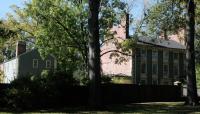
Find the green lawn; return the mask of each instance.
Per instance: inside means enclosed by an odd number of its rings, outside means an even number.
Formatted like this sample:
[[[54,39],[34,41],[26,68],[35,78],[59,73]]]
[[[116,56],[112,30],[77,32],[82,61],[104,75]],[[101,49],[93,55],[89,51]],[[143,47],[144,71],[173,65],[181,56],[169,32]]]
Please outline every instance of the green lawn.
[[[125,114],[149,114],[153,113],[162,114],[162,113],[167,114],[200,114],[200,106],[193,107],[189,106],[185,106],[184,107],[183,102],[156,102],[152,103],[140,103],[136,104],[118,105],[109,105],[104,107],[100,110],[96,110],[92,109],[89,107],[76,107],[72,108],[56,109],[57,110],[53,109],[32,111],[18,112],[0,112],[2,113],[6,113],[10,114],[17,113],[22,113],[27,114],[27,113],[31,114],[40,113],[47,113],[55,114],[53,113],[60,114],[65,113],[84,114],[114,114],[118,113]]]

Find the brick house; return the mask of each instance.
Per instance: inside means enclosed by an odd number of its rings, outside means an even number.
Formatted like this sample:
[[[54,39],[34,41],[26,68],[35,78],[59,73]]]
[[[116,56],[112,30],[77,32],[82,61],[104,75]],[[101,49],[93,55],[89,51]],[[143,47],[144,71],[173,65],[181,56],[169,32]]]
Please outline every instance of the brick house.
[[[115,63],[116,57],[110,58],[110,57],[112,53],[113,52],[107,53],[101,57],[101,64],[103,74],[107,75],[116,76],[114,75],[121,76],[127,76],[132,77],[134,85],[135,84],[145,84],[152,85],[150,84],[167,85],[171,85],[176,81],[183,81],[185,78],[185,69],[184,65],[185,57],[185,49],[186,49],[184,41],[184,34],[183,36],[184,31],[181,30],[179,34],[173,35],[168,36],[169,39],[164,39],[162,35],[158,38],[154,38],[142,37],[138,38],[135,48],[130,54],[131,56],[120,54],[118,55],[122,56],[128,60],[120,64]],[[116,32],[115,38],[120,42],[121,42],[126,39],[125,36],[125,30],[123,25],[118,25],[120,26],[116,26],[111,30]],[[108,42],[101,47],[101,53],[105,53],[106,51],[115,50],[117,49],[115,45],[112,41]]]

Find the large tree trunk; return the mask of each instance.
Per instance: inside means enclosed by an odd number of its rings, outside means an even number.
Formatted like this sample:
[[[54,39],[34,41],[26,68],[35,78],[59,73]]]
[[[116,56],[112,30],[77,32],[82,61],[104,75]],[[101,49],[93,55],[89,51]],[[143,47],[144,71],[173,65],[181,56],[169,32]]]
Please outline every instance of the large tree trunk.
[[[100,4],[100,0],[89,0],[89,17],[88,21],[89,27],[89,69],[90,87],[90,91],[89,102],[91,106],[99,106],[101,105],[100,92],[101,94],[100,85],[101,81],[100,76],[100,51],[99,34],[99,24],[98,17]]]
[[[193,106],[198,104],[197,93],[196,79],[195,66],[195,53],[194,44],[195,28],[195,7],[194,0],[185,0],[189,2],[187,2],[187,22],[186,26],[187,30],[186,47],[186,54],[187,68],[186,72],[187,78],[187,99],[186,104],[190,105],[194,105]]]
[[[129,37],[129,30],[130,20],[130,16],[128,12],[125,12],[126,18],[126,26],[125,24],[126,30],[126,39],[130,38]]]

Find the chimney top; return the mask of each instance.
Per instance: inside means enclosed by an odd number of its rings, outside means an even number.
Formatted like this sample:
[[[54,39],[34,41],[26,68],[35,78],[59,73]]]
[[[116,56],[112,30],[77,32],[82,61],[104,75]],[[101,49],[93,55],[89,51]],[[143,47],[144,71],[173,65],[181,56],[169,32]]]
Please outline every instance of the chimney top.
[[[18,41],[16,45],[16,56],[18,56],[26,52],[26,43],[23,41]]]

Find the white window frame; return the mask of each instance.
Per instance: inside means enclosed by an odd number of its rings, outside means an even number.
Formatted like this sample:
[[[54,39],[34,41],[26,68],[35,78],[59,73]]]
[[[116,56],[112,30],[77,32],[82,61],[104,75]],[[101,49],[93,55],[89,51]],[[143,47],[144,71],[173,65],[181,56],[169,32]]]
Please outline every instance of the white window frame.
[[[32,64],[33,68],[38,68],[38,59],[33,59]],[[36,61],[36,66],[35,64]]]
[[[46,60],[46,68],[51,68],[51,61],[50,60]]]

